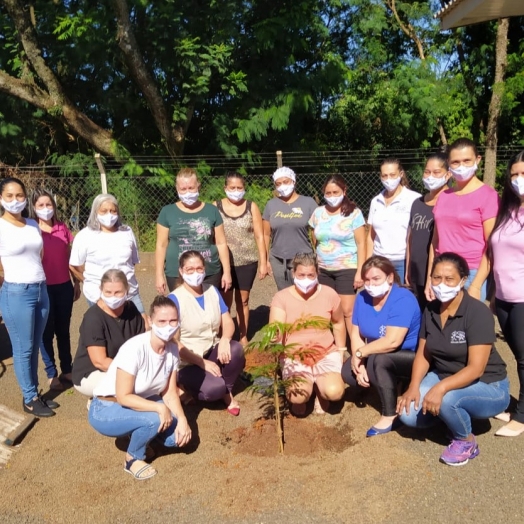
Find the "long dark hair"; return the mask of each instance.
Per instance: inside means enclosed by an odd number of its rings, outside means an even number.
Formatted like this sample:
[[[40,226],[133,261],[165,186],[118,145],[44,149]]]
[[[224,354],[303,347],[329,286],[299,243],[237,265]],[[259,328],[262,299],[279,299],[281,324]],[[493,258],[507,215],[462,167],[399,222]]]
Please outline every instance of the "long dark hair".
[[[505,226],[510,220],[518,220],[518,211],[521,205],[521,200],[514,190],[511,183],[511,169],[514,164],[524,162],[524,150],[513,156],[509,161],[507,166],[503,189],[499,207],[494,226],[487,243],[487,256],[493,266],[492,238],[494,234]],[[522,230],[524,227],[524,223],[519,222]]]
[[[407,178],[407,175],[399,159],[395,157],[388,157],[383,159],[379,167],[390,164],[397,165],[399,171],[401,175],[400,185],[409,189],[410,188],[409,181]]]
[[[36,188],[33,192],[31,196],[30,203],[30,217],[38,221],[38,217],[36,214],[35,206],[37,202],[40,197],[47,196],[51,201],[54,213],[52,219],[52,224],[55,224],[59,221],[58,216],[56,202],[54,197],[51,192],[45,189],[41,188]]]
[[[8,177],[0,180],[0,197],[3,192],[5,187],[9,184],[14,183],[19,185],[22,189],[27,201],[27,191],[25,186],[23,182],[19,179],[15,177]],[[20,215],[25,218],[30,217],[27,203],[25,208]],[[2,208],[2,215],[4,214],[4,210]]]
[[[336,174],[328,177],[324,184],[322,189],[323,193],[325,193],[327,185],[331,183],[336,185],[345,193],[347,190],[347,185],[344,179],[341,175]],[[355,202],[349,199],[346,193],[344,196],[341,206],[341,214],[346,217],[350,215],[357,207]]]

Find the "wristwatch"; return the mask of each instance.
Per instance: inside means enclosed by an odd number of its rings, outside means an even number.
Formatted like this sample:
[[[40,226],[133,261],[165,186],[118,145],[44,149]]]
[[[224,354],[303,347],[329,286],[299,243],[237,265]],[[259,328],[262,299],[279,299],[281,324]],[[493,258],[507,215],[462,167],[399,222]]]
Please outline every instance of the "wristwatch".
[[[358,350],[355,352],[355,356],[360,359],[364,358],[363,357],[362,351]]]

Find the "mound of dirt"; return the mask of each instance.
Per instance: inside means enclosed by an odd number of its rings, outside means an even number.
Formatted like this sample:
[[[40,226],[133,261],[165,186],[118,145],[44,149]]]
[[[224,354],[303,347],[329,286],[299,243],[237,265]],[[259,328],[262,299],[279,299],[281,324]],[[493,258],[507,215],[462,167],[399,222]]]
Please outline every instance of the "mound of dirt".
[[[291,417],[287,417],[284,421],[284,454],[296,456],[313,456],[327,451],[338,453],[353,445],[350,426],[339,427],[333,426],[327,426],[319,422]],[[229,447],[238,453],[261,457],[278,456],[278,442],[276,434],[275,421],[263,418],[258,420],[250,427],[239,427],[226,434],[222,440],[222,445]]]

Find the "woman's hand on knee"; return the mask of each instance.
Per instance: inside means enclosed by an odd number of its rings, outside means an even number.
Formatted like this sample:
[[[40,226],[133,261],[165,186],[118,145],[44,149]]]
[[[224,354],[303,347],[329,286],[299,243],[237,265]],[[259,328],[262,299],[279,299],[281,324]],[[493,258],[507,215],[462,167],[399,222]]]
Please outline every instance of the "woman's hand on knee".
[[[420,400],[420,388],[410,388],[398,399],[396,410],[397,414],[401,415],[404,410],[407,416],[408,414],[409,416],[411,404],[413,401],[415,410],[419,410]]]
[[[216,377],[221,377],[222,375],[220,368],[216,363],[208,360],[204,359],[204,364],[203,369],[207,372]]]
[[[422,404],[422,408],[423,414],[429,413],[435,416],[439,414],[442,401],[443,397],[445,393],[439,383],[432,387],[425,395],[424,400]]]
[[[162,403],[157,403],[157,407],[158,413],[160,420],[160,424],[158,430],[159,434],[169,428],[172,422],[173,418],[172,413],[166,405]]]
[[[217,357],[219,361],[223,364],[228,364],[231,360],[231,355],[230,340],[226,338],[221,338],[218,345]]]
[[[366,369],[364,365],[362,364],[361,363],[357,370],[356,377],[357,383],[362,387],[370,387],[370,384],[368,374]]]

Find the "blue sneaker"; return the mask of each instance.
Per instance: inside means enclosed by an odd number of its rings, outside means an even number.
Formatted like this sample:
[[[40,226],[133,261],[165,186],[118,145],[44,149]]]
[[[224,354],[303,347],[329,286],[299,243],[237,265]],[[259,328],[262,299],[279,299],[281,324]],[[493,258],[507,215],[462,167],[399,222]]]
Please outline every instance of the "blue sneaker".
[[[471,459],[475,458],[479,453],[479,449],[475,437],[473,437],[473,441],[453,439],[448,447],[441,453],[440,461],[451,466],[461,466],[466,464]]]

